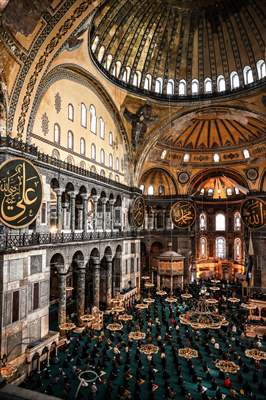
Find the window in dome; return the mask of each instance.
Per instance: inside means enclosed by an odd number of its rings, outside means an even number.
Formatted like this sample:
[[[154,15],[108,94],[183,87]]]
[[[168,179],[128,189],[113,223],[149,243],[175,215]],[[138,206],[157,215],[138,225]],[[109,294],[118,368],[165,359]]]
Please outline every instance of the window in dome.
[[[148,195],[153,195],[154,193],[154,189],[152,185],[151,184],[148,188]]]
[[[112,154],[109,154],[109,168],[113,168],[113,158]]]
[[[201,194],[203,196],[205,192],[204,188],[201,188],[200,192],[200,196]]]
[[[100,117],[99,120],[100,136],[101,139],[104,139],[105,137],[105,123],[102,117]]]
[[[74,140],[73,133],[72,131],[68,131],[67,139],[68,147],[68,148],[73,150],[74,144]]]
[[[115,65],[114,72],[115,77],[118,78],[120,73],[122,64],[121,63],[120,61],[117,61]]]
[[[234,260],[237,261],[241,259],[241,240],[240,238],[236,238],[234,242]]]
[[[185,162],[189,162],[190,158],[190,157],[189,153],[185,153],[187,154],[184,154],[183,161]]]
[[[150,74],[147,74],[144,81],[144,89],[146,90],[150,90],[151,88],[151,86],[152,78]]]
[[[214,192],[212,188],[211,188],[209,189],[208,190],[208,196],[213,196],[213,192]]]
[[[217,86],[218,92],[222,92],[226,90],[225,80],[224,76],[220,75],[217,79]]]
[[[207,241],[205,237],[201,237],[200,240],[200,257],[203,258],[207,258]]]
[[[240,84],[238,73],[235,71],[233,71],[230,75],[231,88],[232,90],[238,88],[239,88]]]
[[[219,162],[220,161],[220,157],[218,153],[215,153],[213,157],[214,162]]]
[[[222,213],[218,213],[217,215],[216,213],[215,222],[215,227],[216,231],[225,231],[225,215]]]
[[[259,60],[256,65],[257,65],[258,78],[261,79],[265,77],[266,77],[266,68],[265,61],[263,60]]]
[[[232,188],[227,188],[226,190],[227,196],[232,196],[233,193]]]
[[[160,196],[165,194],[165,187],[163,185],[159,185],[158,189],[158,193]]]
[[[212,93],[212,82],[210,78],[206,78],[204,82],[204,92],[207,93]]]
[[[96,147],[94,143],[92,143],[91,146],[91,159],[96,160]]]
[[[184,80],[182,80],[179,82],[178,91],[179,96],[185,96],[186,94],[186,81]]]
[[[240,192],[238,187],[235,187],[235,192],[237,196]]]
[[[246,159],[250,158],[250,154],[248,149],[244,149],[243,152],[244,158]]]
[[[109,70],[111,66],[113,57],[112,56],[110,53],[107,57],[106,64],[107,71],[108,70]]]
[[[81,126],[85,128],[87,127],[87,109],[85,104],[83,103],[81,103]]]
[[[105,153],[103,149],[101,149],[100,154],[100,160],[101,164],[105,164]]]
[[[161,159],[164,160],[166,156],[167,152],[167,150],[163,150],[161,154]]]
[[[135,72],[133,79],[133,84],[134,86],[138,86],[138,76]]]
[[[174,93],[174,82],[171,78],[169,81],[168,79],[167,88],[167,95],[173,95]]]
[[[80,141],[80,153],[81,155],[85,155],[85,149],[86,145],[85,147],[85,142],[84,138],[81,138]]]
[[[192,79],[192,88],[191,86],[192,90],[192,95],[195,95],[199,93],[199,84],[198,80],[194,79],[193,81]]]
[[[207,228],[207,218],[205,213],[201,213],[199,218],[199,222],[200,230],[206,230]]]
[[[253,75],[252,70],[250,66],[245,66],[243,72],[244,78],[244,82],[246,85],[251,83],[255,80],[253,80]]]
[[[155,82],[155,92],[160,94],[161,92],[162,94],[162,78],[157,78]]]
[[[55,124],[54,125],[54,142],[58,144],[60,144],[60,127],[57,123]]]
[[[98,57],[97,57],[99,62],[101,62],[103,59],[105,51],[105,47],[103,46],[102,45],[98,53]]]
[[[142,192],[143,194],[144,190],[144,185],[142,185],[144,184],[140,185],[140,189]]]
[[[111,132],[109,132],[109,145],[112,146],[113,144],[113,133]]]
[[[220,237],[216,238],[216,257],[222,259],[224,259],[226,256],[226,242],[224,237]]]
[[[92,50],[94,53],[96,49],[99,42],[99,36],[96,36],[94,39],[92,46]]]
[[[97,126],[96,117],[96,110],[94,106],[95,105],[90,105],[90,131],[96,134],[96,124]]]
[[[72,104],[70,102],[68,105],[68,119],[72,121],[74,121],[74,108]]]
[[[241,217],[239,212],[236,212],[234,215],[234,231],[240,231],[241,227]]]

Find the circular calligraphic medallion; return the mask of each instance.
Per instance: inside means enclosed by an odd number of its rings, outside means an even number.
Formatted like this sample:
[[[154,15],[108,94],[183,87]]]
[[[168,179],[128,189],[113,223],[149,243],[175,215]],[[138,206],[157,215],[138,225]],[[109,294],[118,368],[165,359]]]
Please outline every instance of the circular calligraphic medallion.
[[[131,225],[137,228],[139,228],[143,225],[144,221],[145,213],[145,202],[143,197],[142,196],[138,196],[133,202],[130,213],[130,221]]]
[[[241,216],[243,221],[249,228],[253,229],[257,229],[263,227],[266,223],[266,204],[263,200],[256,198],[249,198],[242,203],[241,210]]]
[[[258,178],[258,170],[255,168],[251,168],[247,170],[246,175],[249,180],[254,181]]]
[[[174,225],[179,228],[186,228],[192,225],[194,222],[196,214],[194,206],[192,202],[190,201],[181,200],[179,201],[178,201],[172,206],[170,214],[171,215],[171,219]]]
[[[42,182],[38,172],[33,164],[25,159],[17,158],[15,159],[11,159],[0,165],[0,219],[3,224],[14,229],[19,229],[30,225],[35,219],[39,211],[42,201]]]
[[[190,178],[188,173],[184,171],[183,171],[179,173],[178,176],[178,180],[180,184],[186,184],[188,182]]]

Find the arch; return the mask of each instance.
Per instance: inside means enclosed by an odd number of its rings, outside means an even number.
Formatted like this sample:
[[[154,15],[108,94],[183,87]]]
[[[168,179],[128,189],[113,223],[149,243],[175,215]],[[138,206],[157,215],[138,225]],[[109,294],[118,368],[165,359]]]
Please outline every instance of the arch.
[[[234,72],[231,72],[230,77],[231,89],[233,90],[239,88],[240,84],[239,76],[237,72],[236,71],[232,71]]]
[[[104,165],[105,163],[105,152],[102,148],[100,151],[100,163]]]
[[[81,250],[77,250],[73,255],[72,258],[72,262],[84,262],[84,258],[85,260],[83,252]]]
[[[253,82],[254,81],[253,77],[253,73],[251,67],[249,66],[245,66],[243,70],[244,81],[245,85],[247,85]]]
[[[81,103],[81,126],[85,128],[87,127],[87,108],[85,104],[83,103]]]
[[[82,136],[82,138],[80,138],[80,153],[81,155],[85,155],[86,151],[86,145],[85,140]]]
[[[261,79],[265,77],[266,77],[266,68],[265,61],[263,60],[258,60],[256,64],[257,68],[258,78]]]
[[[224,237],[217,237],[215,240],[215,247],[216,253],[215,251],[216,257],[216,258],[221,259],[225,259],[226,257],[226,241]]]
[[[174,81],[173,79],[169,79],[167,83],[167,94],[170,95],[174,95]]]
[[[51,156],[57,160],[60,160],[60,153],[57,149],[53,149],[52,152]]]
[[[115,71],[114,73],[116,78],[118,78],[120,74],[122,63],[120,61],[116,61],[114,71]]]
[[[109,135],[109,145],[112,146],[113,146],[113,134],[110,130]]]
[[[101,46],[99,50],[97,58],[100,63],[103,59],[105,51],[105,47],[103,46]]]
[[[187,91],[187,88],[186,81],[183,79],[179,81],[178,90],[179,97],[180,96],[185,96]]]
[[[200,258],[205,259],[209,258],[208,257],[207,250],[207,241],[206,237],[201,237],[199,243],[199,250]]]
[[[200,230],[206,230],[207,228],[207,216],[205,212],[202,212],[199,217],[199,226]]]
[[[153,168],[146,170],[142,175],[138,184],[139,188],[142,184],[143,186],[144,192],[147,196],[149,186],[153,186],[154,190],[154,195],[160,195],[159,190],[159,186],[163,186],[164,188],[164,194],[167,195],[173,195],[177,194],[177,186],[174,179],[170,173],[164,169],[162,168]]]
[[[212,81],[208,76],[206,79],[205,77],[204,84],[204,93],[208,94],[211,93],[212,93]]]
[[[68,149],[69,149],[73,150],[74,148],[74,136],[72,131],[70,130],[69,129],[67,136],[67,145]]]
[[[102,168],[100,171],[100,175],[101,177],[105,177],[106,175],[104,170]]]
[[[100,134],[100,138],[103,139],[105,138],[105,123],[102,117],[100,117],[99,120],[99,126]]]
[[[215,230],[218,231],[225,231],[226,229],[226,218],[224,213],[220,212],[218,212],[215,216]]]
[[[236,211],[234,214],[234,231],[240,231],[241,229],[241,216],[239,211]]]
[[[72,121],[74,121],[74,107],[70,102],[68,105],[68,119]]]
[[[61,129],[59,124],[57,123],[55,123],[54,126],[54,141],[56,144],[60,144],[61,138]]]
[[[96,147],[94,143],[92,143],[91,146],[91,158],[92,160],[96,160]]]
[[[113,156],[110,152],[109,157],[109,168],[112,168],[113,170]]]
[[[217,78],[217,88],[218,92],[222,92],[226,90],[226,86],[225,79],[223,75],[219,75]]]
[[[154,189],[153,185],[149,185],[148,187],[147,194],[150,195],[154,195]]]
[[[90,110],[90,131],[96,134],[97,124],[96,113],[96,109],[94,105],[92,103],[90,106],[89,112]]]
[[[155,83],[155,93],[161,94],[162,93],[162,89],[163,81],[161,77],[157,77],[159,78],[156,78]]]
[[[111,54],[110,53],[107,57],[106,62],[106,69],[109,70],[110,70],[110,69],[112,62],[113,58]]]
[[[238,261],[239,262],[241,260],[242,256],[242,243],[240,238],[235,238],[234,243],[234,261]]]
[[[151,90],[151,88],[152,78],[150,74],[147,74],[144,81],[144,89],[147,90]]]
[[[199,81],[197,79],[194,79],[193,78],[191,87],[192,95],[197,95],[199,92]]]
[[[99,42],[99,37],[100,36],[96,35],[93,41],[92,46],[93,47],[91,47],[93,52],[95,52],[96,49]]]

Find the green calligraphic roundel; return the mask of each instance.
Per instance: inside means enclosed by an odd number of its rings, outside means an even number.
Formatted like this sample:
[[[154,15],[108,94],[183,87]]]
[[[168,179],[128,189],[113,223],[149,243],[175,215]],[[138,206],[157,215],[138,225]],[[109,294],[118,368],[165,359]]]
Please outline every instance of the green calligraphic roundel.
[[[24,228],[32,223],[35,219],[39,211],[42,201],[42,181],[34,165],[26,159],[16,158],[5,162],[0,165],[0,219],[3,224],[11,228],[16,229]]]
[[[192,202],[184,200],[180,200],[175,203],[172,207],[170,213],[172,222],[176,227],[181,228],[186,228],[190,226],[194,223],[196,214],[194,206]]]
[[[246,200],[242,203],[241,210],[241,216],[243,221],[245,225],[252,229],[257,229],[263,227],[266,223],[266,204],[263,200],[253,197],[255,198],[250,198]]]
[[[145,202],[143,197],[142,196],[138,196],[133,202],[130,212],[130,224],[134,227],[139,228],[144,224],[145,212]]]

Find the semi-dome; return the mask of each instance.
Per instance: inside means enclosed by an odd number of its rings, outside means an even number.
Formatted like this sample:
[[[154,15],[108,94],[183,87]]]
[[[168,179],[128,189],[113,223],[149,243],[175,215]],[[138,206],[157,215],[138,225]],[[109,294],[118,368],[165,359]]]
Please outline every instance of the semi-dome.
[[[107,0],[97,11],[94,18],[90,35],[91,54],[98,67],[113,81],[128,89],[154,97],[180,99],[219,96],[262,84],[266,75],[265,64],[265,31],[266,3],[258,0],[245,0],[241,1],[215,0],[200,1],[188,0]]]

